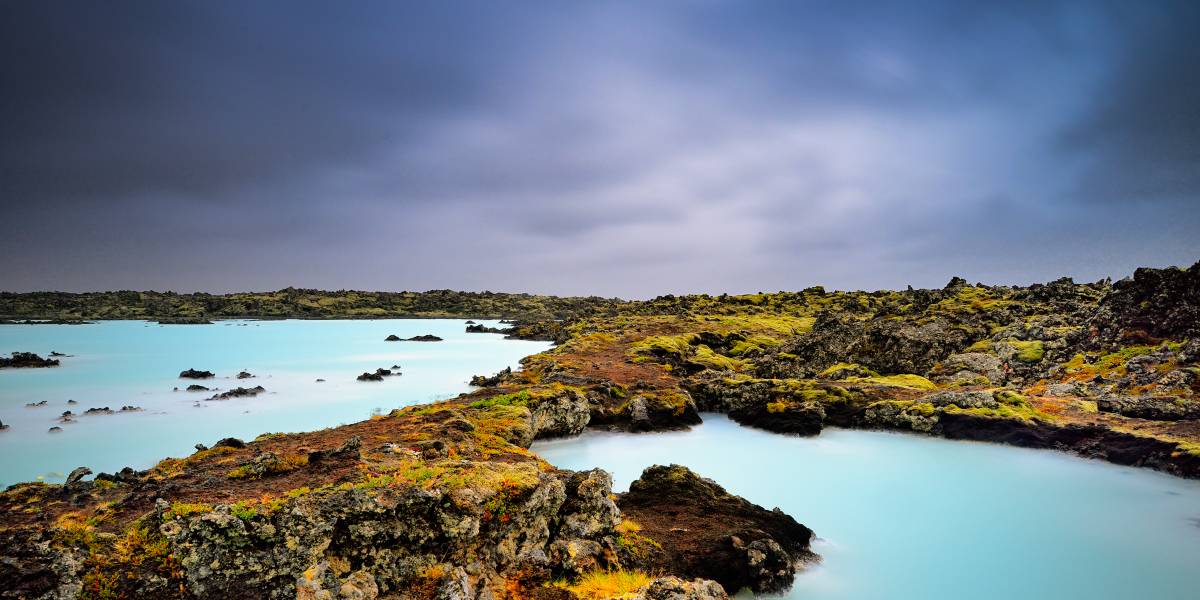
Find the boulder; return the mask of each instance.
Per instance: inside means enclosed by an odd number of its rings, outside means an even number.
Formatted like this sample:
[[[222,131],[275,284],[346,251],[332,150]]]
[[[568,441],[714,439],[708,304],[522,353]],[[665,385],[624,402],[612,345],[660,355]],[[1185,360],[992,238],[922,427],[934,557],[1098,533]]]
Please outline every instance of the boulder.
[[[65,481],[64,485],[69,487],[81,481],[83,477],[92,474],[92,471],[86,467],[78,467],[70,472]]]
[[[952,354],[938,364],[930,373],[931,379],[938,382],[985,385],[1003,385],[1006,379],[1006,375],[1003,362],[999,357],[993,354],[981,352],[964,353]]]
[[[687,581],[674,576],[659,577],[639,590],[632,596],[630,600],[727,600],[729,597],[721,585],[714,581],[702,579]]]
[[[662,548],[651,560],[666,572],[689,578],[695,577],[716,580],[727,592],[747,588],[758,594],[783,592],[791,587],[798,564],[817,558],[810,550],[813,532],[778,509],[768,510],[730,493],[713,481],[703,478],[682,466],[650,466],[617,501],[624,516],[642,525],[641,533],[657,542]]]
[[[214,373],[206,370],[202,371],[190,368],[178,374],[180,378],[197,379],[207,379],[215,377]]]
[[[400,337],[394,334],[393,334],[386,336],[385,340],[390,342],[395,341],[401,341]]]
[[[994,398],[993,393],[986,391],[947,391],[930,394],[921,400],[936,407],[944,407],[952,405],[965,409],[979,408],[994,409],[999,407],[999,403]]]
[[[237,374],[237,379],[244,379],[256,377],[254,375],[247,371],[242,371]]]

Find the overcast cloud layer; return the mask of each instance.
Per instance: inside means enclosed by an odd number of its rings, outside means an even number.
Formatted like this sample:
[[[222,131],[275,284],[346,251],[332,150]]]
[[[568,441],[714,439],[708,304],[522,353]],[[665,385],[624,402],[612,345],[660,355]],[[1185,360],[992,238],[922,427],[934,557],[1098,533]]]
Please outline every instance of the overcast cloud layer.
[[[798,289],[817,284],[839,289],[940,286],[954,274],[992,283],[1028,283],[1068,275],[1084,280],[1126,275],[1139,265],[1192,264],[1200,253],[1200,2],[1006,2],[974,7],[960,1],[875,3],[839,2],[155,2],[4,2],[0,11],[0,289],[235,291],[299,287],[413,290],[440,288],[646,297],[664,293]]]

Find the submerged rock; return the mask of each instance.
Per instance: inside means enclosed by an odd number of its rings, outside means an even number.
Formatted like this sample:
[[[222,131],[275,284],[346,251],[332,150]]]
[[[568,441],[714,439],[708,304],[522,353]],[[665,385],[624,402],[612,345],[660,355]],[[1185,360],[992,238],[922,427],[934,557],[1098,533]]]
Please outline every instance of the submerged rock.
[[[215,377],[214,373],[206,370],[202,371],[190,368],[178,374],[180,378],[199,379],[206,379]]]
[[[768,510],[730,493],[712,480],[706,479],[679,465],[649,467],[630,486],[630,491],[619,496],[618,505],[623,513],[642,527],[641,532],[657,542],[661,549],[654,554],[652,561],[668,572],[684,577],[697,577],[715,580],[727,591],[733,592],[745,587],[757,593],[777,593],[791,588],[798,564],[817,559],[809,549],[814,532],[778,509]]]
[[[210,388],[202,385],[196,384],[192,384],[187,386],[186,391],[192,392],[199,391],[210,391]]]
[[[43,358],[35,353],[29,352],[13,352],[10,358],[0,357],[0,368],[41,368],[59,366],[61,362],[55,358]]]
[[[254,375],[247,371],[242,371],[237,374],[237,379],[244,379],[256,377]]]
[[[0,421],[0,432],[9,428],[9,426]]]

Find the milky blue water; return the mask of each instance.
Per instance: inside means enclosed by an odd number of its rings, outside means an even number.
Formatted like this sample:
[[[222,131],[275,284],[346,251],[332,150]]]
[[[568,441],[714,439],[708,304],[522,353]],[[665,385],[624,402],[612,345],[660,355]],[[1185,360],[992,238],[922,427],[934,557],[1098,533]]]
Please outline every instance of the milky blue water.
[[[825,560],[800,575],[788,597],[815,600],[988,600],[992,599],[1189,600],[1200,598],[1200,484],[1149,471],[1121,467],[1053,452],[870,431],[828,430],[814,438],[789,437],[742,427],[719,415],[704,415],[705,423],[689,432],[634,434],[590,433],[575,439],[535,443],[534,450],[558,467],[573,469],[600,467],[614,473],[615,487],[622,491],[650,464],[684,464],[732,491],[768,508],[777,506],[814,530],[821,540],[814,548]]]
[[[0,421],[10,427],[0,433],[0,486],[27,480],[61,481],[73,467],[88,466],[95,472],[147,467],[167,456],[188,456],[196,443],[210,444],[228,435],[248,439],[262,433],[314,430],[362,420],[379,411],[451,397],[468,390],[472,374],[491,374],[506,367],[517,367],[520,358],[549,348],[549,343],[507,340],[497,334],[465,334],[464,320],[348,320],[222,321],[212,325],[160,325],[138,321],[110,321],[87,325],[0,325],[0,352],[33,351],[45,356],[52,350],[69,354],[60,367],[40,369],[0,369]],[[211,393],[181,391],[190,383],[225,389],[262,385],[268,392],[256,397],[204,402]],[[115,410],[126,404],[144,408],[143,412],[80,416],[72,423],[57,422],[66,409],[80,415],[89,408],[108,406]],[[403,375],[380,382],[357,382],[358,374],[399,363]],[[389,333],[405,338],[429,333],[445,338],[443,342],[384,342]],[[179,372],[189,368],[216,372],[217,379],[198,381],[178,379]],[[257,377],[240,381],[234,378],[243,369]],[[32,408],[25,405],[45,400],[47,406]],[[59,434],[47,432],[53,425],[63,428]]]

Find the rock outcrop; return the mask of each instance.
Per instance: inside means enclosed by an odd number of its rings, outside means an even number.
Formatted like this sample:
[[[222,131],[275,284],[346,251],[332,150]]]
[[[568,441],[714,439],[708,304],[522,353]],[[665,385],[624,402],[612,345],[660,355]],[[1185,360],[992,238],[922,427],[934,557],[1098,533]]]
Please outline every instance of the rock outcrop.
[[[202,371],[190,368],[178,374],[180,378],[195,379],[207,379],[215,377],[215,373],[205,370]]]
[[[790,589],[798,566],[817,558],[809,548],[814,535],[812,531],[778,509],[768,510],[730,493],[713,481],[700,477],[683,466],[650,466],[617,501],[623,515],[641,525],[640,533],[656,541],[662,549],[654,551],[654,563],[663,565],[667,572],[686,578],[695,577],[715,580],[730,594],[745,587],[757,593],[776,593]]]
[[[13,352],[10,358],[0,357],[0,368],[42,368],[60,366],[60,360],[56,358],[44,358],[35,353],[29,352]]]
[[[249,388],[238,387],[213,395],[205,400],[216,401],[226,400],[234,398],[253,397],[267,391],[262,385]]]

